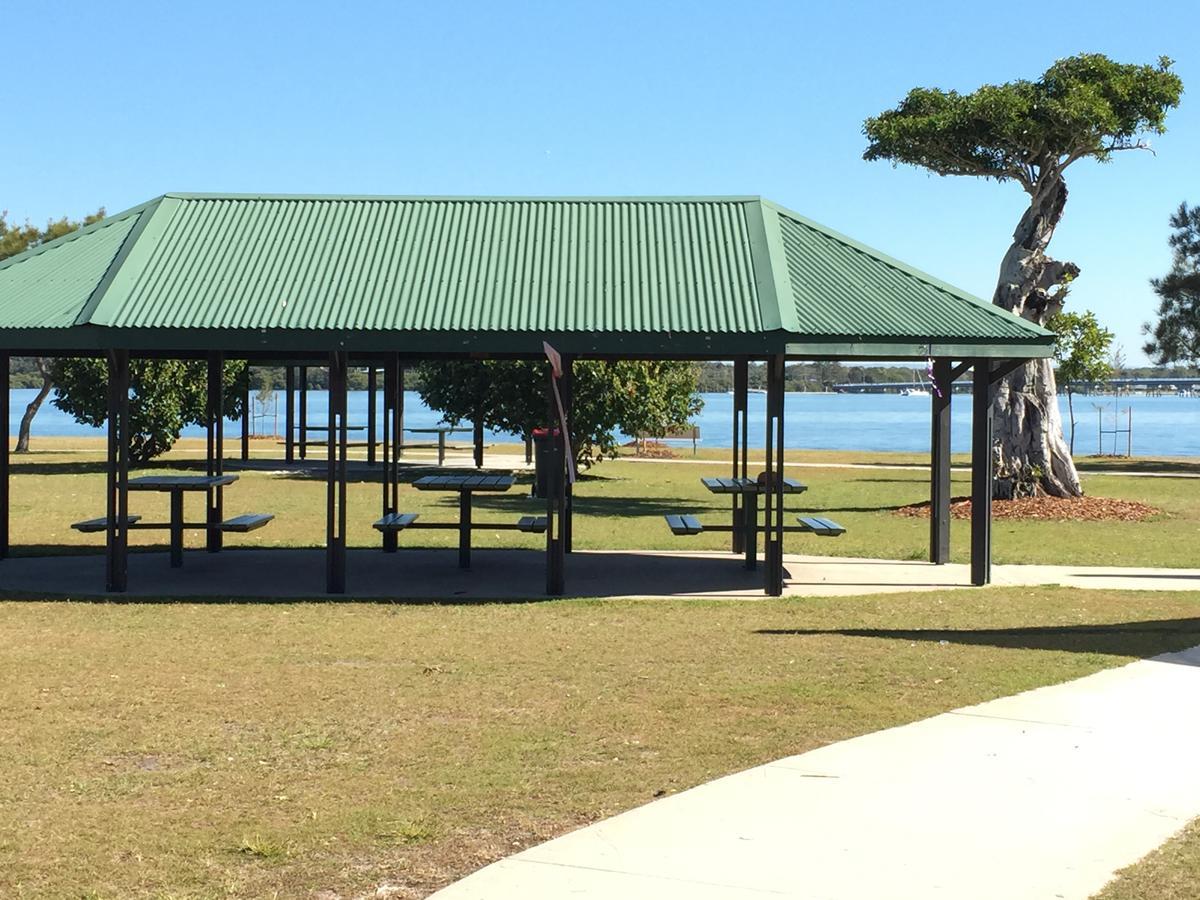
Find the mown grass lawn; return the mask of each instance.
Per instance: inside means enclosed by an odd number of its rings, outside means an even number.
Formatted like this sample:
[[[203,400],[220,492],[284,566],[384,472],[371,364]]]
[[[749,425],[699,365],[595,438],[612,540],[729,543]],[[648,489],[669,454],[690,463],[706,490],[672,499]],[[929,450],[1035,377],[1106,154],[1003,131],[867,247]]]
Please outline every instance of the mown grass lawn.
[[[1107,474],[1084,474],[1085,488],[1095,495],[1139,500],[1163,510],[1149,522],[1062,522],[995,520],[993,557],[997,563],[1089,564],[1192,567],[1200,544],[1200,478],[1145,478]],[[688,455],[675,462],[605,461],[577,484],[575,542],[580,549],[723,549],[729,537],[710,533],[682,539],[671,534],[661,517],[666,513],[693,512],[706,521],[725,521],[729,499],[711,494],[700,483],[701,476],[726,474],[722,458],[698,465]],[[807,493],[789,498],[789,509],[825,514],[849,528],[835,543],[797,534],[787,537],[789,551],[921,560],[927,553],[928,521],[894,515],[895,508],[929,499],[926,472],[899,469],[795,467],[788,472],[810,486]],[[71,522],[103,513],[103,467],[99,452],[72,452],[65,449],[47,449],[16,460],[13,482],[12,533],[19,552],[73,552],[101,547],[102,535],[82,535],[68,528]],[[321,546],[324,540],[325,485],[321,480],[251,470],[226,492],[226,513],[273,512],[278,519],[264,530],[228,539],[231,546]],[[379,516],[380,490],[377,482],[362,480],[349,485],[349,542],[368,547],[379,541],[370,524]],[[508,521],[539,510],[525,483],[505,494],[476,497],[476,521]],[[421,492],[404,485],[401,503],[404,511],[420,513],[424,519],[457,519],[457,495]],[[918,460],[913,454],[789,453],[789,459],[813,463],[866,462],[910,464]],[[481,530],[475,536],[476,546],[543,546],[538,536]],[[166,495],[137,493],[131,497],[131,511],[162,520],[166,513]],[[400,545],[453,546],[455,533],[423,531],[403,534]],[[967,521],[957,519],[952,530],[952,559],[968,559],[969,529]],[[143,470],[198,465],[194,441],[186,448]],[[132,543],[164,545],[165,532],[132,532]],[[1161,471],[1188,471],[1185,463],[1145,460],[1142,465]],[[1090,469],[1118,469],[1126,464],[1119,461],[1087,460]],[[955,493],[969,494],[969,473],[954,475]],[[200,546],[200,532],[189,534],[190,546]],[[273,443],[255,453],[280,454]],[[41,447],[58,447],[43,439]]]
[[[434,606],[343,603],[90,604],[5,602],[0,608],[0,835],[0,897],[307,897],[326,889],[347,897],[386,882],[415,897],[529,843],[731,771],[845,738],[1200,642],[1200,595],[996,589],[946,594],[755,602],[551,602]],[[1194,566],[1200,530],[1200,480],[1103,474],[1127,464],[1089,459],[1084,483],[1091,493],[1152,503],[1164,513],[1145,523],[995,522],[997,562]],[[718,522],[728,507],[700,486],[701,475],[725,474],[723,453],[710,463],[605,461],[577,485],[576,545],[582,548],[724,548],[723,536],[673,537],[660,517],[684,510]],[[791,453],[788,459],[829,465],[788,470],[811,486],[791,506],[826,513],[851,529],[835,543],[789,536],[789,551],[923,559],[928,522],[894,516],[894,508],[927,498],[926,473],[892,468],[836,468],[837,463],[920,464],[913,454]],[[17,553],[100,551],[102,539],[73,532],[68,523],[102,513],[103,473],[100,449],[42,440],[40,452],[14,459],[12,531]],[[320,546],[324,539],[324,484],[319,480],[248,471],[226,495],[226,513],[274,512],[277,522],[230,545]],[[1103,900],[1190,898],[1200,866],[1200,833],[1195,828],[1110,886]],[[363,481],[350,484],[350,542],[373,546],[379,484]],[[477,521],[507,521],[538,508],[520,487],[507,495],[477,498]],[[429,518],[454,520],[456,497],[403,489],[403,507]],[[480,530],[475,545],[541,546],[541,538]],[[197,465],[194,441],[146,470]],[[135,494],[132,511],[161,519],[165,497]],[[452,545],[451,533],[404,534],[401,544]],[[1137,461],[1156,472],[1191,473],[1187,461]],[[954,558],[966,559],[967,523],[954,523]],[[162,534],[134,532],[134,544],[161,546]]]
[[[1136,658],[1200,643],[1200,595],[996,589],[969,592],[753,603],[662,601],[430,605],[194,603],[116,604],[8,602],[0,605],[0,810],[0,897],[309,897],[323,889],[347,896],[387,882],[415,897],[529,843],[728,772],[960,706],[1077,677]]]

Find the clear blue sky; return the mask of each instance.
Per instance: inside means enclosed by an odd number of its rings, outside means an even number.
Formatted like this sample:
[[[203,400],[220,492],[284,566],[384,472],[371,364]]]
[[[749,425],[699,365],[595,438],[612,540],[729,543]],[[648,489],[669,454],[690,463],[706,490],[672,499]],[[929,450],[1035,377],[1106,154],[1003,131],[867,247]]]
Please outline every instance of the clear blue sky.
[[[997,267],[1024,204],[1020,188],[862,162],[861,120],[895,104],[914,85],[970,90],[982,83],[1037,76],[1056,58],[1083,51],[1100,51],[1122,61],[1150,63],[1166,53],[1190,90],[1151,153],[1126,153],[1107,166],[1079,162],[1069,173],[1070,200],[1051,252],[1083,267],[1070,305],[1094,310],[1117,333],[1131,363],[1141,361],[1139,325],[1155,308],[1147,279],[1169,267],[1167,217],[1182,199],[1200,204],[1200,9],[1195,0],[1172,2],[1059,2],[1022,8],[962,3],[547,2],[537,3],[267,2],[65,3],[15,5],[0,14],[6,89],[2,100],[8,163],[0,180],[0,205],[16,220],[82,215],[102,205],[115,212],[167,191],[491,194],[761,194],[989,299]]]

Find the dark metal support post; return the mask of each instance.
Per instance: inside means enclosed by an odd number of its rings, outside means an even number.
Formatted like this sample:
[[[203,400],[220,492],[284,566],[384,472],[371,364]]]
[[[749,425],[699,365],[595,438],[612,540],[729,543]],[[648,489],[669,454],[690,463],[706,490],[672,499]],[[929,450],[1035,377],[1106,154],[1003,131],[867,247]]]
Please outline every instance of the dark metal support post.
[[[767,483],[763,491],[765,498],[764,521],[766,576],[766,593],[771,596],[779,596],[783,594],[784,482],[784,378],[785,358],[781,353],[769,357],[767,364],[767,404],[765,458]]]
[[[952,386],[950,379],[951,361],[947,359],[937,359],[933,365],[933,377],[935,389],[932,393],[930,489],[930,562],[941,565],[949,562],[950,546],[951,454],[951,408]]]
[[[546,592],[550,595],[561,595],[565,588],[565,545],[563,531],[565,515],[565,457],[563,437],[558,422],[557,406],[554,397],[554,377],[552,369],[548,369],[548,394],[550,457],[546,494],[547,510],[546,550],[547,554],[547,571]]]
[[[748,359],[742,358],[734,361],[733,374],[733,398],[732,465],[731,477],[736,478],[747,478],[748,398]],[[732,544],[731,549],[733,553],[741,553],[745,551],[745,532],[741,530],[746,503],[741,494],[735,492],[732,496]]]
[[[404,444],[404,408],[405,402],[404,391],[404,366],[403,361],[397,354],[396,359],[397,382],[396,395],[396,419],[394,437],[395,454],[397,458],[403,456]]]
[[[295,402],[295,367],[290,364],[286,366],[285,381],[286,406],[285,415],[285,461],[291,464],[294,460],[294,434],[295,422],[294,418]]]
[[[571,553],[573,549],[573,485],[564,476],[563,484],[562,527],[563,549],[565,553]],[[571,420],[573,400],[573,357],[565,355],[562,357],[563,375],[560,381],[560,394],[568,424]],[[565,453],[566,440],[563,443]],[[564,465],[569,461],[563,459]]]
[[[249,459],[250,430],[253,404],[250,383],[250,367],[247,361],[243,377],[243,407],[241,441],[240,455],[243,462]]]
[[[207,390],[206,421],[207,443],[206,464],[207,474],[211,477],[223,475],[224,437],[223,383],[224,354],[215,350],[207,355]],[[207,489],[206,546],[208,552],[215,553],[221,551],[223,534],[220,526],[223,519],[223,487],[218,486]]]
[[[300,459],[305,459],[307,450],[307,430],[308,418],[307,414],[308,380],[308,366],[299,366],[299,414],[298,453]],[[334,439],[331,432],[328,436],[330,454],[332,458],[332,443]]]
[[[476,468],[482,468],[484,464],[484,426],[482,415],[477,415],[473,422],[473,460]]]
[[[990,363],[985,359],[975,359],[973,375],[972,481],[971,550],[971,581],[974,586],[990,584],[991,564],[991,533],[993,478],[993,422],[991,406],[992,393]]]
[[[129,356],[127,351],[110,351],[108,355],[108,419],[106,483],[106,591],[123,593],[127,587],[128,531],[129,396]]]
[[[367,433],[367,466],[374,466],[376,462],[377,394],[378,387],[377,380],[377,368],[369,365],[367,382],[368,386]]]
[[[346,577],[346,553],[347,437],[346,404],[347,359],[345,352],[332,352],[329,359],[328,387],[327,502],[327,593],[345,593]],[[302,419],[302,449],[304,424]]]
[[[382,514],[386,516],[398,512],[398,469],[396,457],[397,444],[395,440],[398,410],[397,399],[399,359],[393,355],[386,360],[384,365],[382,457],[383,470],[382,477]],[[382,538],[382,548],[384,552],[396,552],[398,543],[396,531],[384,531]]]
[[[10,526],[10,400],[10,354],[0,352],[0,559],[7,559],[9,552]]]

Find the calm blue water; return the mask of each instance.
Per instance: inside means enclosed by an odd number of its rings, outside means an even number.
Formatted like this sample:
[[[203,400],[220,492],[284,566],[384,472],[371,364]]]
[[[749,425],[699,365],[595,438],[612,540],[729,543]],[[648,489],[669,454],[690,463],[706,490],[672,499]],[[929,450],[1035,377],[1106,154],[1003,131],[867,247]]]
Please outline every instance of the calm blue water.
[[[877,394],[791,394],[785,397],[785,438],[788,448],[928,451],[930,399]],[[1200,456],[1200,398],[1162,397],[1120,398],[1122,428],[1127,406],[1133,408],[1133,453],[1138,456]],[[702,447],[726,447],[731,445],[732,395],[706,393],[704,408],[696,420],[701,429]],[[1113,397],[1078,397],[1075,404],[1079,432],[1076,442],[1076,453],[1091,454],[1097,451],[1097,406],[1104,409],[1105,428],[1113,428]],[[47,402],[34,421],[34,435],[101,435],[103,431],[79,424]],[[971,396],[955,394],[952,407],[952,439],[955,449],[965,451],[970,447]],[[405,427],[430,427],[440,423],[441,416],[425,407],[414,392],[405,392]],[[764,434],[765,395],[751,394],[751,444],[761,445]],[[36,391],[12,390],[10,432],[15,436],[23,410]],[[309,392],[309,421],[316,426],[324,423],[328,407],[325,392]],[[364,390],[349,395],[350,425],[366,423],[367,396]],[[513,442],[516,436],[487,432],[488,442]],[[256,430],[272,433],[272,415],[258,419]],[[241,422],[227,424],[227,440],[240,435]],[[278,432],[283,432],[284,402],[278,399]],[[187,436],[203,436],[203,429],[193,427],[184,431]],[[1112,435],[1105,438],[1104,452],[1113,453]],[[1124,452],[1126,438],[1119,436],[1119,449]],[[1066,421],[1066,399],[1059,398]]]

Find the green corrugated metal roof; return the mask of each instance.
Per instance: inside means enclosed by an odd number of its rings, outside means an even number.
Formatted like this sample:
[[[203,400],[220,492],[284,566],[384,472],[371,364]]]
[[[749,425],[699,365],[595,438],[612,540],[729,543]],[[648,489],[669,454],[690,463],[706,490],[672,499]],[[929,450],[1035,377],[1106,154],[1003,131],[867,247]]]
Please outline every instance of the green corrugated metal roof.
[[[701,354],[775,352],[796,343],[883,341],[911,347],[921,344],[1026,348],[1031,356],[1048,353],[1049,335],[1024,321],[759,198],[463,198],[266,196],[170,194],[0,265],[0,344],[16,350],[32,329],[44,345],[53,329],[136,349],[196,343],[239,350],[243,341],[324,349],[334,334],[338,346],[412,352],[539,350],[539,335],[554,335],[584,351],[617,353],[628,350]]]

